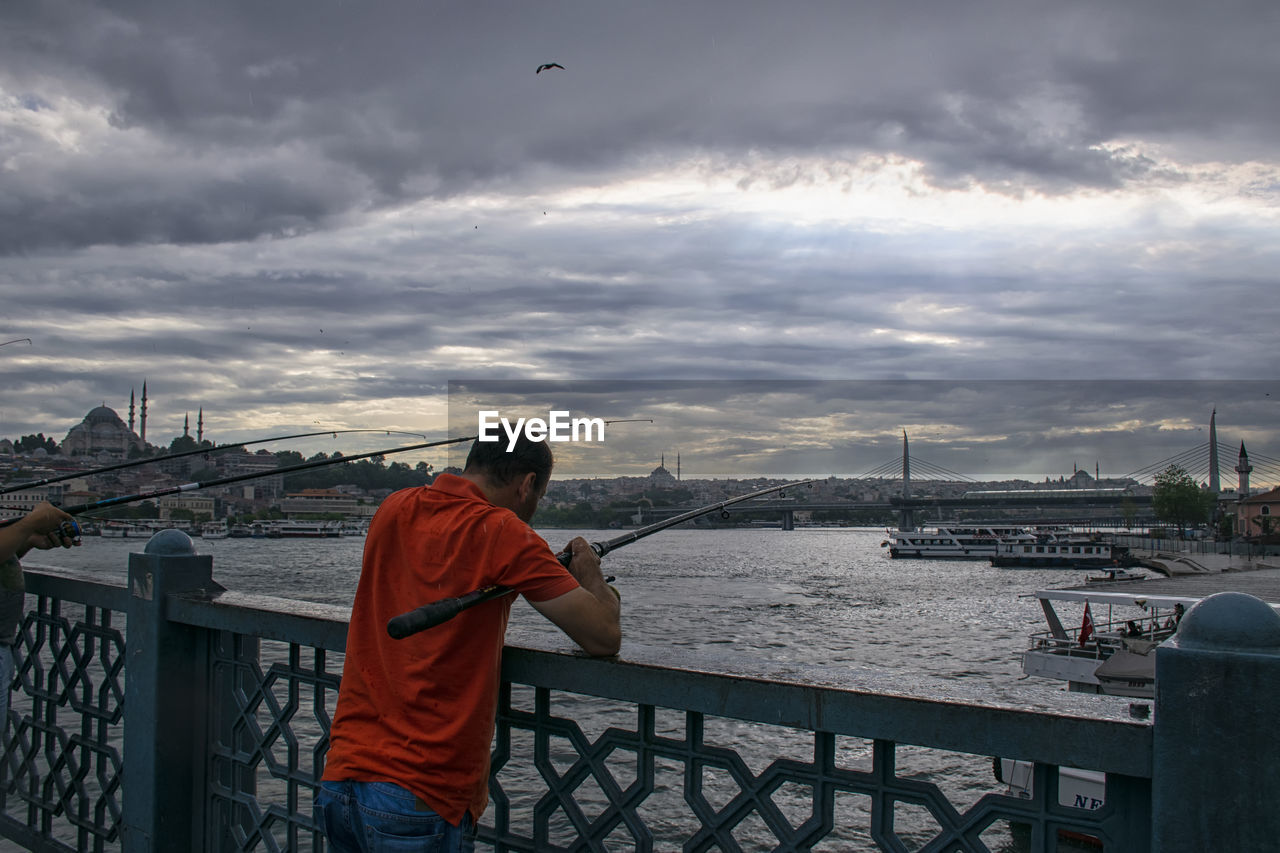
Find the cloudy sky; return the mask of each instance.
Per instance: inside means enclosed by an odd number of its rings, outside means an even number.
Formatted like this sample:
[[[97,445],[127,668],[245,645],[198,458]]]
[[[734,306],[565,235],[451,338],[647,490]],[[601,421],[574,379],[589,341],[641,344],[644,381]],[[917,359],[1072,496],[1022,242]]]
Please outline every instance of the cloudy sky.
[[[130,391],[149,383],[149,438],[168,440],[203,406],[206,437],[222,441],[321,427],[377,427],[443,435],[452,380],[539,379],[616,383],[713,380],[689,406],[677,385],[646,438],[635,424],[598,474],[647,472],[657,454],[681,451],[687,472],[858,474],[884,461],[877,454],[841,455],[840,447],[866,433],[887,448],[911,428],[940,464],[968,474],[1070,475],[1073,464],[1123,473],[1205,441],[1209,410],[1218,407],[1220,437],[1278,457],[1276,388],[1214,382],[1273,377],[1280,316],[1280,51],[1280,7],[1273,2],[816,2],[309,0],[102,3],[24,0],[0,5],[0,339],[0,436],[64,432],[101,402],[126,415]],[[1000,424],[981,380],[1072,380],[1069,407],[1037,394]],[[972,442],[1015,433],[1061,439],[1033,455],[1029,446],[981,467]],[[833,395],[831,381],[878,380],[879,398]],[[925,413],[901,400],[948,400]],[[372,450],[356,439],[328,449]],[[729,380],[762,384],[744,395]]]

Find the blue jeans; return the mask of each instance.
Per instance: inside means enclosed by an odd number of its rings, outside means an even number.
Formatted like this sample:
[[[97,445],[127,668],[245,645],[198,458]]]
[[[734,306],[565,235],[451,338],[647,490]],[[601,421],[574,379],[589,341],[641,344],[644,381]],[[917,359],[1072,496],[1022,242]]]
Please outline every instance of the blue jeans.
[[[475,825],[470,815],[465,815],[459,826],[454,826],[433,811],[426,810],[414,794],[395,784],[384,782],[322,781],[314,803],[315,820],[327,836],[330,850],[336,853],[472,853],[475,848]]]

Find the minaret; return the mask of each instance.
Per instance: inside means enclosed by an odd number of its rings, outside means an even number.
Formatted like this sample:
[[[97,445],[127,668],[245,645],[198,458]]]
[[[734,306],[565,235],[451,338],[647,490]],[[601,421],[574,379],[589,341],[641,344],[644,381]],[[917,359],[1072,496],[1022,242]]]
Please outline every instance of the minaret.
[[[128,424],[130,432],[133,432],[135,428],[135,393],[133,389],[131,391],[129,409],[129,417]]]
[[[145,444],[146,438],[147,408],[148,397],[147,399],[147,382],[144,380],[141,399],[140,437]]]
[[[1212,410],[1209,428],[1209,466],[1210,470],[1209,485],[1209,490],[1215,494],[1220,492],[1219,462],[1216,429],[1216,407]]]
[[[1249,496],[1249,475],[1253,468],[1249,463],[1245,446],[1242,440],[1239,453],[1238,463],[1235,469],[1239,476],[1238,496],[1237,500],[1242,500]]]
[[[676,478],[679,482],[681,478],[681,459],[679,451],[677,454],[677,471]]]
[[[203,410],[201,405],[198,412],[197,433],[197,443],[203,443]]]
[[[189,438],[189,412],[184,414],[184,428],[183,437]]]

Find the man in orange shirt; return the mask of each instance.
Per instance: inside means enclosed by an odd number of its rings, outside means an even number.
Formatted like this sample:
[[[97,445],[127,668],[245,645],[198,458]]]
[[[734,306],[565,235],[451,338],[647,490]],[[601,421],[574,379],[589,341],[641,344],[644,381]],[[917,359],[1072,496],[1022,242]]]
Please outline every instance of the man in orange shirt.
[[[620,650],[620,600],[601,575],[599,558],[581,536],[570,543],[572,558],[566,571],[546,543],[528,525],[548,485],[554,458],[547,444],[521,437],[509,452],[504,442],[474,442],[462,475],[440,474],[431,486],[402,490],[384,500],[370,526],[348,634],[344,670],[322,783],[314,809],[334,851],[424,850],[473,851],[476,822],[487,805],[489,765],[499,684],[499,667],[512,596],[504,596],[466,610],[448,622],[402,640],[391,640],[385,626],[392,617],[419,605],[499,584],[516,590],[591,655],[609,656]]]

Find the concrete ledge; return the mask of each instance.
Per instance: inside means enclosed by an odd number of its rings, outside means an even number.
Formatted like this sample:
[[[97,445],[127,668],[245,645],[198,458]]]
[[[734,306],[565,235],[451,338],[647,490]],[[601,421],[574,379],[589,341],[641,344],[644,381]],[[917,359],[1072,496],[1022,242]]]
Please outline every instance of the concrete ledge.
[[[1170,577],[1184,575],[1207,574],[1215,574],[1227,572],[1242,572],[1275,567],[1280,561],[1270,557],[1270,563],[1266,562],[1266,558],[1251,558],[1237,555],[1217,554],[1185,553],[1162,551],[1135,551],[1131,554],[1142,566]]]

